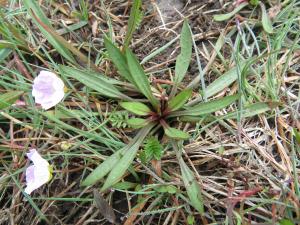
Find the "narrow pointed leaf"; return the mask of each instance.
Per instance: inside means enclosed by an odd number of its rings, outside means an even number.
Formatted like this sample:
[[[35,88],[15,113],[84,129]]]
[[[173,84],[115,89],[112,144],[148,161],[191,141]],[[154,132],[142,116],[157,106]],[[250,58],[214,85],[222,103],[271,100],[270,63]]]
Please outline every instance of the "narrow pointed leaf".
[[[249,4],[246,2],[245,2],[241,4],[237,7],[231,12],[226,14],[222,14],[216,15],[212,18],[216,21],[224,21],[229,19],[239,12],[240,11],[246,6]]]
[[[121,106],[122,107],[130,112],[135,113],[133,114],[144,116],[148,115],[151,111],[151,109],[146,105],[142,103],[138,102],[124,102],[120,103]]]
[[[217,100],[213,100],[205,103],[200,103],[200,104],[189,108],[183,111],[176,112],[171,115],[173,116],[185,116],[183,115],[190,116],[198,116],[208,114],[219,110],[229,105],[235,101],[239,98],[239,95],[232,95]]]
[[[182,179],[187,193],[190,200],[190,204],[198,210],[200,214],[204,214],[204,207],[201,188],[194,176],[193,172],[191,171],[184,161],[181,154],[182,151],[179,149],[178,145],[179,144],[174,141],[173,140],[172,145],[175,151],[177,159],[179,163],[181,171]]]
[[[261,102],[259,103],[255,103],[244,107],[241,113],[241,117],[246,118],[246,117],[250,117],[261,114],[270,110],[277,107],[280,104],[277,102],[273,102],[267,103]],[[229,113],[221,117],[223,119],[227,119],[236,118],[237,114],[237,112],[235,111],[230,113]]]
[[[261,114],[270,110],[274,107],[267,103],[255,103],[244,107],[241,113],[241,117],[246,118],[246,117],[250,117]],[[208,118],[208,121],[212,120],[221,119],[232,119],[237,118],[237,111],[234,111],[222,116]],[[204,118],[200,116],[183,116],[182,118],[181,116],[181,121],[190,122],[196,122]]]
[[[279,221],[279,225],[295,225],[295,223],[288,219],[282,219]]]
[[[183,131],[173,128],[166,126],[164,126],[164,131],[167,136],[173,139],[180,140],[184,140],[189,138],[190,137],[189,134]]]
[[[10,106],[19,98],[19,96],[23,94],[23,92],[21,91],[10,91],[6,93],[0,95],[0,110],[1,110]]]
[[[3,49],[0,49],[0,64],[1,63],[8,57],[9,57],[12,52],[12,49],[6,48]],[[1,41],[0,43],[0,48],[1,48]]]
[[[133,141],[132,141],[130,146],[119,161],[118,162],[113,168],[109,174],[102,188],[101,187],[101,191],[104,191],[112,186],[118,182],[122,177],[134,159],[140,146],[143,142],[145,138],[154,125],[153,124],[149,124],[149,125],[145,127],[138,133]]]
[[[104,43],[107,50],[109,56],[112,61],[118,70],[120,75],[124,77],[125,79],[129,81],[133,84],[134,83],[130,73],[129,69],[127,65],[126,59],[122,52],[108,39],[106,38],[104,38]]]
[[[133,161],[136,155],[141,143],[139,144],[134,144],[131,148],[126,151],[122,157],[114,167],[110,173],[109,174],[102,188],[101,187],[101,191],[103,191],[115,184],[121,179],[123,175],[126,171]]]
[[[4,40],[0,40],[0,49],[15,49],[16,47],[16,46],[22,49],[26,49],[27,48],[23,48],[25,47],[17,44],[18,43],[13,43],[9,41]]]
[[[88,87],[98,92],[100,95],[114,98],[126,100],[130,100],[131,99],[127,96],[123,94],[114,86],[110,83],[100,74],[91,73],[84,71],[65,66],[60,66],[60,68],[62,72],[65,76],[73,78],[79,81]]]
[[[184,21],[184,22],[181,33],[180,42],[181,51],[179,56],[178,56],[176,60],[175,71],[175,83],[178,84],[182,81],[188,69],[191,60],[192,54],[192,36],[191,31],[189,25],[187,21]]]
[[[181,108],[187,101],[191,96],[192,95],[192,91],[191,89],[187,89],[181,92],[176,96],[169,101],[168,106],[169,110],[171,111],[175,111]]]
[[[127,50],[126,51],[126,55],[128,66],[134,82],[134,83],[138,90],[139,89],[141,93],[143,93],[146,98],[150,101],[153,106],[157,108],[159,104],[158,100],[154,97],[152,92],[150,86],[148,79],[142,67],[139,63],[137,59],[129,49]]]
[[[274,32],[273,31],[272,23],[270,19],[266,10],[266,9],[265,5],[261,2],[260,1],[260,5],[262,12],[262,25],[265,31],[270,34]]]
[[[293,128],[293,133],[295,137],[296,141],[298,144],[299,146],[300,144],[300,132],[298,132],[296,128]]]
[[[214,81],[208,86],[206,88],[206,97],[208,98],[214,95],[223,90],[230,85],[236,81],[238,77],[238,72],[237,67],[233,67],[221,76]],[[246,64],[246,62],[242,62],[240,66],[241,70],[242,71]]]
[[[137,129],[137,128],[141,128],[145,126],[149,123],[146,119],[136,118],[132,118],[127,120],[127,124],[131,127]]]
[[[137,28],[141,22],[143,17],[141,9],[142,4],[142,0],[134,0],[131,10],[130,15],[128,22],[128,25],[124,43],[124,49],[127,49],[130,44],[132,37],[132,36],[134,32]]]
[[[203,200],[201,192],[201,188],[194,176],[193,173],[186,164],[182,158],[181,156],[178,160],[179,160],[179,163],[181,171],[182,179],[192,206],[199,211],[199,213],[203,214],[204,212]]]
[[[121,158],[123,153],[124,154],[127,151],[130,146],[128,145],[116,152],[112,155],[105,159],[106,160],[102,163],[94,170],[87,176],[81,184],[81,186],[88,186],[93,185],[107,175],[118,162]]]

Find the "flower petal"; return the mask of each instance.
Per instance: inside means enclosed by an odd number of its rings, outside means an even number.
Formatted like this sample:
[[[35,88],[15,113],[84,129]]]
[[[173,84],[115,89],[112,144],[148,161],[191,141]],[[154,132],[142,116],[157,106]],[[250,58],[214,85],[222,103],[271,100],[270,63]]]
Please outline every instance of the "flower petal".
[[[57,91],[50,97],[51,98],[47,100],[49,101],[45,101],[41,103],[40,103],[43,109],[48,110],[50,108],[51,108],[59,103],[63,98],[65,94],[64,91]]]
[[[27,155],[29,159],[33,162],[33,165],[29,166],[26,170],[26,186],[25,191],[27,194],[31,194],[30,193],[49,181],[51,178],[51,173],[49,164],[46,160],[42,158],[36,150],[37,149],[31,149]]]
[[[49,162],[48,164],[47,160],[43,159],[37,151],[36,149],[31,149],[30,148],[29,153],[26,154],[28,158],[32,161],[34,165],[45,165],[49,166]]]
[[[62,80],[55,74],[51,72],[47,71],[41,71],[37,77],[34,80],[32,88],[32,95],[35,99],[36,104],[41,104],[41,105],[43,109],[47,110],[52,107],[59,103],[63,98],[64,96],[64,84]]]

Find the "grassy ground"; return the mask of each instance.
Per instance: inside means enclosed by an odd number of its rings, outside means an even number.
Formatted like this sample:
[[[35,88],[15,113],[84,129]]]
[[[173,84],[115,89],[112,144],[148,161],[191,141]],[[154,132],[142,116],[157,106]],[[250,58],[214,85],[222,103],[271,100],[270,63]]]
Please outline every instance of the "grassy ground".
[[[184,142],[183,159],[193,172],[197,181],[201,186],[205,211],[202,215],[191,205],[183,183],[179,165],[173,147],[162,137],[164,152],[161,160],[142,163],[137,158],[119,183],[99,196],[98,189],[104,180],[92,187],[79,187],[82,180],[107,157],[128,143],[136,133],[126,125],[127,113],[115,113],[117,103],[96,93],[71,77],[61,72],[59,65],[63,64],[78,68],[84,68],[88,73],[93,69],[111,78],[122,80],[108,58],[103,42],[104,32],[120,45],[124,42],[131,3],[126,0],[104,1],[29,1],[5,0],[1,3],[0,44],[0,95],[13,90],[24,92],[19,98],[25,105],[13,105],[0,111],[0,224],[109,224],[114,221],[112,208],[116,217],[114,224],[288,224],[300,224],[300,191],[299,187],[300,155],[299,139],[300,124],[299,120],[300,86],[300,2],[291,0],[264,1],[272,22],[272,31],[268,32],[266,21],[261,22],[262,15],[261,6],[247,6],[234,17],[218,23],[212,19],[214,15],[230,12],[236,8],[231,1],[179,1],[144,1],[143,6],[144,17],[133,37],[130,47],[142,63],[152,82],[164,84],[172,82],[176,57],[180,50],[178,37],[185,17],[189,23],[194,35],[195,47],[191,63],[183,85],[194,84],[193,97],[196,102],[219,98],[236,93],[241,93],[243,97],[237,102],[213,114],[215,119],[202,118],[196,123],[181,123],[181,127],[190,133],[190,139]],[[30,93],[33,79],[42,68],[55,71],[64,81],[68,89],[64,101],[46,112],[36,105]],[[29,163],[24,153],[34,146],[54,168],[52,180],[29,196],[24,194],[25,170]],[[267,103],[269,108],[253,108],[247,113],[242,113],[244,108],[255,103]],[[30,2],[39,2],[41,9],[48,18],[36,13]],[[221,117],[237,109],[239,113],[230,118]],[[48,30],[50,26],[65,39],[60,39]],[[102,195],[110,205],[103,202]],[[166,2],[171,2],[172,8]]]

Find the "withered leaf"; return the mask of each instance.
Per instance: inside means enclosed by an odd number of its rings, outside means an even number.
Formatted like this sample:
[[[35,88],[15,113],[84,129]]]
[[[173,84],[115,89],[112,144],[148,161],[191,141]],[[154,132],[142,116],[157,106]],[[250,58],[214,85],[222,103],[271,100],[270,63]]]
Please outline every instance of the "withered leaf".
[[[99,192],[97,189],[93,189],[93,192],[95,204],[96,206],[99,210],[102,216],[110,222],[110,223],[115,224],[116,224],[116,217],[114,212],[112,208]]]

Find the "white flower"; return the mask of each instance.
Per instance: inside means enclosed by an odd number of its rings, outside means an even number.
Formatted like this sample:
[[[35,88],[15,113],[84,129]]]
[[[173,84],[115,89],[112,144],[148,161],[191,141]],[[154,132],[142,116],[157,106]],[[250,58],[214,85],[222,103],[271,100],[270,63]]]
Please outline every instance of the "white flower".
[[[47,161],[41,157],[39,153],[35,149],[31,149],[26,155],[33,163],[33,165],[29,166],[26,170],[26,184],[25,193],[29,194],[44,184],[51,180],[52,175],[51,173],[52,171],[51,167]]]
[[[35,97],[35,102],[41,105],[43,109],[47,110],[52,107],[59,103],[63,98],[65,93],[64,92],[64,84],[62,80],[55,74],[51,72],[47,71],[41,71],[38,76],[34,79],[33,83],[32,92],[32,96]]]

